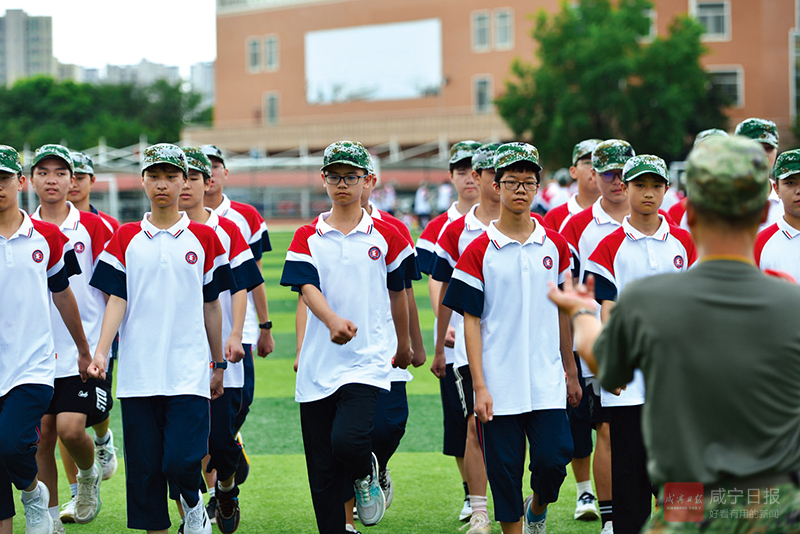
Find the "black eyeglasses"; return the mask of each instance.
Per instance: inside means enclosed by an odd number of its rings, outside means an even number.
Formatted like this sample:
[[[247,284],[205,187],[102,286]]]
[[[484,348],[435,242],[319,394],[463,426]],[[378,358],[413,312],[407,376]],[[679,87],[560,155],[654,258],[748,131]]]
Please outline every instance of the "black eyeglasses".
[[[326,183],[333,185],[338,185],[343,180],[346,185],[356,185],[360,179],[365,178],[369,176],[368,174],[362,175],[349,175],[343,176],[328,174],[324,175]]]
[[[535,191],[540,185],[536,182],[524,182],[512,180],[502,180],[498,182],[503,184],[506,190],[514,191],[518,190],[519,186],[522,185],[525,191]]]
[[[621,180],[622,174],[622,170],[616,170],[614,171],[610,171],[604,172],[599,174],[603,181],[607,183],[612,183],[618,176]]]

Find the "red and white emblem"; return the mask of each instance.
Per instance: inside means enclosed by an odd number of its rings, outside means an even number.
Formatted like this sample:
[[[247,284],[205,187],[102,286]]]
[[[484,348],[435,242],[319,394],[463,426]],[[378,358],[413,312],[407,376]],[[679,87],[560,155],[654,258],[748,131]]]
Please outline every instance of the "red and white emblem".
[[[197,262],[198,258],[197,254],[191,251],[186,254],[185,258],[188,263],[193,265]]]
[[[44,260],[44,256],[42,251],[37,249],[32,254],[32,258],[36,263],[40,263]]]
[[[84,243],[80,242],[76,242],[74,246],[74,249],[76,253],[80,253],[84,252],[85,248],[85,247]]]
[[[553,259],[549,256],[545,256],[543,260],[543,264],[545,268],[549,270],[552,269],[553,265]]]
[[[381,253],[380,249],[376,246],[374,246],[369,249],[368,253],[369,257],[373,260],[377,260],[381,257]]]
[[[684,260],[682,256],[678,255],[676,255],[673,261],[675,267],[679,269],[682,268],[684,264]]]

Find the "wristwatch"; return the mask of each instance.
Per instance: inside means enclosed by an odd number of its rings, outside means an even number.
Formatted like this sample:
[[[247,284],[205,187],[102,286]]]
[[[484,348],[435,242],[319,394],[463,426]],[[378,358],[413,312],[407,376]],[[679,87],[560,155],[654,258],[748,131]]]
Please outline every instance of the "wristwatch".
[[[220,369],[224,370],[227,369],[228,365],[228,361],[226,359],[221,362],[210,361],[210,368],[211,370]]]
[[[271,329],[273,325],[271,320],[269,320],[267,321],[258,325],[260,329],[269,330]]]

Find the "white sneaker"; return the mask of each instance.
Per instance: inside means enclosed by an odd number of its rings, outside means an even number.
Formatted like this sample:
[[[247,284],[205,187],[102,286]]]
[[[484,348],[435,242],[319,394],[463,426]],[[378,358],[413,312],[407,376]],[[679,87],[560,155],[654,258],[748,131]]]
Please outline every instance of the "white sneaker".
[[[474,512],[470,519],[469,525],[470,527],[466,534],[491,534],[491,523],[486,513],[481,512]]]
[[[62,523],[75,523],[75,509],[76,497],[73,496],[70,500],[61,507],[60,515],[60,519]]]
[[[347,533],[352,534],[361,534],[353,525],[347,524],[346,523],[345,529]]]
[[[54,521],[54,527],[53,534],[66,534],[65,528],[62,522],[59,518],[56,518],[52,521]]]
[[[113,435],[110,429],[108,432],[109,438],[105,444],[99,444],[95,443],[95,455],[96,461],[102,469],[102,480],[108,480],[113,476],[117,468],[117,462],[116,449],[114,446]]]
[[[459,515],[459,521],[469,521],[473,513],[470,501],[468,496],[465,497],[463,506],[461,511]]]
[[[85,524],[92,521],[96,518],[100,511],[102,503],[100,497],[99,492],[101,481],[101,470],[96,463],[93,467],[93,474],[83,476],[79,473],[77,477],[78,488],[75,500],[75,522],[81,524]]]
[[[384,494],[385,500],[385,508],[388,510],[393,500],[394,491],[393,484],[390,472],[387,468],[379,473],[379,484]]]
[[[525,499],[523,507],[523,534],[546,534],[546,520],[535,522],[529,522],[527,513],[532,503],[533,497],[533,493]]]
[[[585,491],[577,500],[576,507],[573,519],[585,521],[594,521],[601,518],[596,505],[597,499],[594,494]]]
[[[371,526],[376,525],[380,522],[384,515],[386,506],[385,501],[385,497],[378,480],[379,467],[376,458],[373,452],[372,457],[372,472],[367,476],[354,482],[354,489],[356,505],[360,522],[365,526]]]
[[[202,498],[202,494],[198,491],[198,503],[194,508],[190,508],[182,496],[180,499],[185,514],[184,519],[184,534],[212,534],[212,527]]]
[[[48,507],[50,498],[50,494],[48,489],[42,481],[38,481],[37,489],[39,493],[38,497],[34,498],[27,502],[22,501],[25,512],[26,520],[26,534],[53,534],[54,524],[53,518],[49,514]]]
[[[613,534],[613,522],[611,521],[607,521],[604,525],[601,534]]]

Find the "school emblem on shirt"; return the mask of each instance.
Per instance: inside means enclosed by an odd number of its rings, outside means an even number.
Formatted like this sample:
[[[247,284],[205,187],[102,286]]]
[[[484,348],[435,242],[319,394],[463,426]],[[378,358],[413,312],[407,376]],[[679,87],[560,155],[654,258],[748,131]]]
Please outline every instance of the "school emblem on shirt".
[[[549,256],[545,256],[543,260],[543,264],[545,268],[549,270],[552,269],[553,265],[553,259]]]
[[[376,246],[374,246],[369,249],[368,253],[369,257],[373,260],[377,260],[381,257],[381,253],[380,249]]]
[[[188,263],[193,265],[197,262],[198,258],[197,254],[191,251],[186,254],[185,258]]]
[[[36,263],[40,263],[44,260],[44,256],[42,251],[37,249],[32,254],[32,258]]]
[[[675,267],[679,269],[682,268],[684,264],[684,260],[682,256],[678,255],[676,255],[673,261]]]
[[[84,252],[85,249],[85,245],[81,242],[76,242],[74,246],[74,249],[76,253],[80,253]]]

